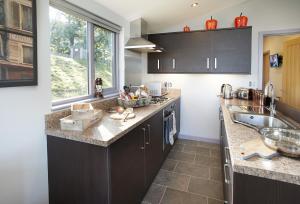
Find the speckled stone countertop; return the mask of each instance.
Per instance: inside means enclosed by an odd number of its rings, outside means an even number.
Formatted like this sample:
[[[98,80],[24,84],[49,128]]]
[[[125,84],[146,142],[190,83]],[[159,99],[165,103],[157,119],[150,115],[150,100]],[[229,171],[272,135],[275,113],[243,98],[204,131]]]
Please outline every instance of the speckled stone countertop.
[[[123,122],[123,120],[114,120],[110,118],[110,113],[105,112],[103,118],[92,126],[82,132],[74,131],[64,131],[60,129],[59,119],[64,117],[70,114],[70,110],[56,112],[46,115],[46,126],[45,133],[50,136],[53,136],[67,139],[96,145],[106,147],[108,146],[142,123],[160,111],[171,103],[180,98],[181,91],[177,89],[172,89],[167,96],[170,100],[160,105],[156,104],[150,105],[146,107],[136,108],[134,110],[136,117],[132,119],[127,120],[127,122]],[[107,108],[109,104],[114,105],[114,101],[108,101],[104,102]]]
[[[227,108],[227,105],[252,105],[251,101],[240,100],[236,99],[226,99],[228,100],[221,99],[220,103],[223,113],[229,148],[233,170],[235,172],[276,180],[295,184],[300,185],[300,160],[281,156],[276,157],[271,160],[255,157],[251,159],[247,160],[243,160],[241,156],[242,149],[241,144],[256,138],[260,138],[260,134],[255,130],[240,124],[234,123],[231,119],[230,114]]]

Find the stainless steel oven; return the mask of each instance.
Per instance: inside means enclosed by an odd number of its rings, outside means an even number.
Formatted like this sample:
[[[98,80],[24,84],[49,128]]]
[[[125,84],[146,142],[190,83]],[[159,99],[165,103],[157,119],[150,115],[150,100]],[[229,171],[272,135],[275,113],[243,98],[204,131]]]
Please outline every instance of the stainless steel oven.
[[[165,108],[164,107],[163,114],[163,120],[164,122],[163,127],[164,131],[163,138],[163,151],[168,153],[171,148],[171,146],[169,142],[169,136],[171,129],[172,128],[173,128],[172,124],[171,124],[173,120],[172,115],[172,114],[175,110],[176,106],[176,104],[177,103],[173,102]]]

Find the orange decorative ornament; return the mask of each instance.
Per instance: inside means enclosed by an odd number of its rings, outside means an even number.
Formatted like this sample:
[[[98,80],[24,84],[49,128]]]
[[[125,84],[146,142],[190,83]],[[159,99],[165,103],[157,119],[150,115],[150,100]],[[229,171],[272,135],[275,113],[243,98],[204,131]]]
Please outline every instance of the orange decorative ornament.
[[[247,16],[243,16],[242,13],[241,13],[239,17],[236,17],[234,22],[235,26],[235,28],[246,27],[248,22],[248,18]]]
[[[190,32],[190,30],[191,32],[190,27],[186,26],[183,28],[183,32]]]
[[[212,18],[212,17],[211,15],[211,19],[207,20],[206,23],[206,29],[209,30],[213,30],[217,28],[218,21],[217,20]]]

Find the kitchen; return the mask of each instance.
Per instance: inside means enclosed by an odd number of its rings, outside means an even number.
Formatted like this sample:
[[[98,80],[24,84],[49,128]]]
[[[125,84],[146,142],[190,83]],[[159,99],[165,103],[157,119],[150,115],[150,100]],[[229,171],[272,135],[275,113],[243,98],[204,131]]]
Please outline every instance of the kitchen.
[[[7,87],[6,71],[1,71],[1,122],[0,135],[4,137],[1,146],[1,180],[0,203],[191,203],[288,203],[296,203],[299,199],[299,160],[280,154],[271,158],[258,158],[242,159],[241,153],[247,154],[243,146],[262,136],[255,128],[236,123],[246,118],[233,118],[234,111],[243,114],[245,110],[236,110],[240,107],[259,106],[262,92],[253,95],[252,100],[220,99],[221,85],[226,84],[226,91],[235,93],[239,88],[263,91],[268,81],[272,81],[275,86],[276,104],[276,114],[293,119],[279,118],[282,122],[294,127],[298,110],[288,106],[297,107],[298,100],[284,96],[288,93],[297,96],[296,86],[299,72],[283,71],[289,58],[285,56],[285,49],[298,50],[288,47],[295,44],[299,32],[299,0],[284,1],[232,0],[227,2],[215,1],[165,1],[161,2],[133,1],[71,0],[67,1],[36,1],[36,25],[37,33],[33,47],[37,47],[37,60],[32,62],[37,69],[37,84],[19,83],[18,87]],[[140,92],[133,89],[142,84],[146,87],[152,82],[163,82],[155,85],[167,86],[168,91],[167,100],[161,103],[133,109],[135,117],[122,120],[113,120],[107,110],[118,105],[117,99],[125,84],[137,98]],[[71,114],[70,105],[78,101],[60,100],[69,98],[73,93],[81,99],[92,104],[94,109],[103,109],[103,118],[81,133],[61,129],[59,120]],[[131,23],[143,18],[147,23],[148,40],[162,48],[162,53],[149,53],[126,50],[130,37],[142,34],[142,26],[133,28]],[[60,41],[52,40],[53,32],[61,34],[64,27],[58,27],[61,13],[85,16],[75,28],[79,33],[67,53],[61,46],[73,42],[61,35]],[[167,150],[158,153],[154,144],[159,144],[159,150],[163,150],[163,144],[169,141],[157,136],[165,135],[163,119],[166,107],[175,112],[175,145],[167,144]],[[96,72],[91,76],[104,79],[96,88],[86,81],[89,70],[82,67],[88,64],[95,66]],[[126,138],[142,138],[145,130],[145,147],[143,156],[138,156],[134,145],[141,145],[133,139],[130,143]],[[247,27],[235,29],[234,21],[241,13],[248,18]],[[212,18],[218,21],[217,30],[206,31],[206,21]],[[85,40],[78,38],[82,35],[95,39],[95,50],[91,50]],[[95,90],[103,94],[104,99],[90,100],[86,96],[94,95]],[[6,42],[0,14],[0,43]],[[76,62],[65,61],[65,69],[59,70],[59,63],[66,58],[73,58]],[[223,56],[231,58],[226,61],[231,70],[219,71],[224,65]],[[240,46],[231,56],[228,46],[232,45],[232,37],[235,45]],[[285,43],[273,48],[272,38],[278,43],[283,35]],[[105,39],[105,55],[101,55],[103,35]],[[94,53],[99,61],[94,62],[87,53]],[[260,140],[262,148],[277,155]],[[283,64],[270,63],[269,59],[280,61],[283,55]],[[28,33],[22,30],[14,33],[31,37]],[[225,128],[228,142],[222,143]],[[0,63],[5,60],[5,52],[1,52]],[[130,135],[137,127],[143,132]],[[255,110],[245,114],[260,115]],[[183,32],[186,25],[192,32]],[[112,67],[103,72],[100,67]],[[133,114],[130,108],[123,114]],[[138,166],[139,162],[150,168]],[[192,67],[198,64],[199,71]],[[199,45],[205,45],[204,49],[199,49]],[[254,184],[261,184],[261,190]],[[231,175],[230,165],[234,168]],[[57,55],[62,50],[64,55]],[[64,75],[68,80],[61,80]],[[54,120],[48,121],[50,115]],[[140,91],[145,87],[137,87]],[[228,193],[228,188],[234,193]],[[233,35],[240,35],[243,39]],[[54,87],[53,80],[57,83]]]

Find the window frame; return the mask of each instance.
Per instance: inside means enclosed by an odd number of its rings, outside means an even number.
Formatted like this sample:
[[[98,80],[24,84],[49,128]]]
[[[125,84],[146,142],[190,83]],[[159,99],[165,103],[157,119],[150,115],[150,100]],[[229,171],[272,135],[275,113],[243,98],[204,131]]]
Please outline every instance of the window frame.
[[[56,107],[65,106],[70,104],[76,102],[87,100],[92,100],[97,99],[94,97],[95,87],[95,72],[94,49],[94,26],[97,26],[103,29],[105,29],[113,33],[114,38],[113,41],[113,48],[112,71],[112,87],[103,89],[103,93],[104,97],[107,97],[118,94],[119,84],[119,51],[120,53],[119,44],[119,38],[121,27],[94,14],[82,8],[76,6],[68,2],[60,0],[50,0],[49,6],[59,10],[67,14],[72,15],[81,19],[87,22],[87,46],[88,54],[87,52],[88,66],[87,65],[88,73],[88,95],[70,98],[54,101],[52,101],[52,107]]]

